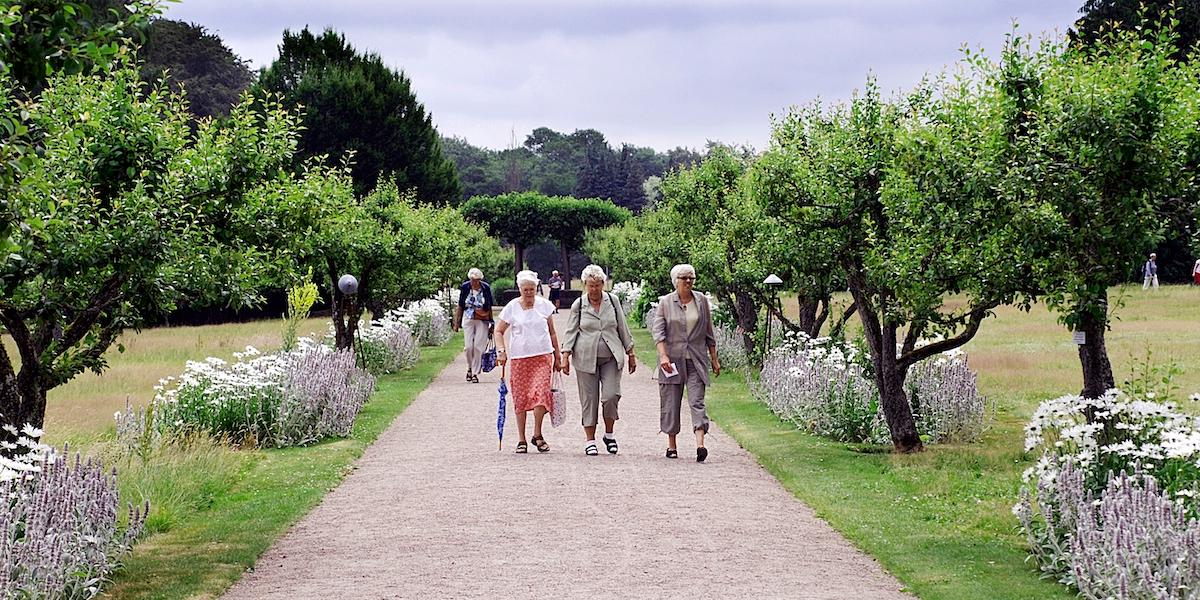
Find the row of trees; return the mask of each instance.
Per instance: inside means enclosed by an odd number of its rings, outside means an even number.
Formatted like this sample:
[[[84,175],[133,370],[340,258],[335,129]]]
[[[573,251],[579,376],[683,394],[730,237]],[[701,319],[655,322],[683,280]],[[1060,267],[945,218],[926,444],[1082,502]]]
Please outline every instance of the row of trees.
[[[629,211],[604,200],[546,196],[537,192],[522,192],[493,196],[475,196],[461,207],[462,213],[468,220],[486,226],[490,234],[505,241],[512,246],[514,254],[513,273],[519,272],[525,266],[525,250],[537,243],[549,240],[559,244],[563,274],[573,273],[571,265],[571,252],[582,248],[587,232],[623,223],[630,218]]]
[[[17,427],[43,424],[47,392],[86,370],[103,371],[106,353],[125,329],[140,327],[185,304],[244,306],[255,303],[264,289],[287,287],[303,272],[317,272],[334,291],[339,275],[349,272],[360,276],[359,300],[351,314],[339,315],[338,344],[346,345],[363,307],[379,310],[406,300],[425,298],[472,266],[493,264],[503,256],[498,243],[454,209],[421,203],[418,191],[387,178],[368,194],[358,194],[351,169],[318,159],[298,161],[303,118],[274,93],[246,94],[224,119],[193,118],[184,95],[163,83],[146,85],[129,49],[156,6],[148,0],[114,22],[100,25],[70,16],[86,14],[87,7],[66,3],[57,14],[20,5],[6,8],[0,30],[0,89],[6,93],[0,117],[5,254],[0,261],[0,321],[19,355],[10,357],[7,345],[0,344],[0,422]],[[51,54],[45,45],[30,50],[23,42],[39,31],[44,42],[58,44]]]
[[[669,265],[684,261],[696,264],[707,289],[719,295],[751,340],[765,297],[761,282],[770,271],[780,272],[807,304],[799,322],[785,324],[816,334],[835,288],[848,289],[859,317],[894,447],[905,453],[923,448],[903,386],[909,367],[924,359],[967,343],[995,307],[1045,301],[1067,327],[1085,336],[1079,350],[1085,397],[1097,397],[1114,384],[1104,338],[1113,311],[1107,291],[1180,223],[1196,223],[1200,153],[1200,67],[1178,60],[1177,37],[1169,27],[1106,33],[1103,44],[1068,46],[1064,41],[1010,37],[997,61],[969,51],[955,71],[927,81],[902,97],[885,102],[872,80],[845,105],[800,107],[775,121],[770,148],[760,156],[722,149],[693,169],[666,178],[660,208],[590,240],[589,252],[627,278],[645,277],[653,285],[666,288]]]
[[[657,200],[660,179],[670,171],[695,164],[702,158],[702,153],[679,147],[662,154],[651,148],[623,144],[619,149],[612,149],[602,133],[592,129],[585,129],[566,134],[540,126],[529,134],[522,145],[499,151],[476,147],[461,138],[443,138],[443,149],[457,165],[464,197],[493,196],[514,192],[533,191],[546,195],[604,199],[629,210],[639,212]]]

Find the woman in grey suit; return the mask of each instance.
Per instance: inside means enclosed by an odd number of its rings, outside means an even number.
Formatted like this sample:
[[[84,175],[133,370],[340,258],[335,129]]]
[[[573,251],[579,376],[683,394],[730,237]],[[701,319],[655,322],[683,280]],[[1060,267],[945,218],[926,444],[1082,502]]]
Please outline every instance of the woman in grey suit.
[[[591,457],[598,454],[595,438],[599,405],[603,405],[603,417],[605,425],[604,443],[609,454],[617,454],[618,446],[613,433],[618,414],[618,403],[621,396],[621,372],[627,362],[630,375],[637,369],[633,342],[621,304],[613,295],[603,291],[607,278],[601,267],[590,265],[583,270],[582,277],[586,292],[570,306],[563,350],[563,373],[568,374],[573,363],[577,371],[577,383],[582,409],[582,423],[586,437],[584,452]]]
[[[705,390],[709,383],[708,370],[719,377],[720,371],[710,305],[705,295],[693,291],[696,275],[694,268],[687,263],[672,267],[671,276],[676,292],[660,297],[652,329],[658,352],[659,368],[658,379],[660,392],[661,432],[668,434],[667,458],[678,458],[676,438],[681,426],[681,402],[686,388],[692,423],[697,445],[696,460],[702,463],[709,454],[704,445],[704,439],[709,427],[705,404]]]

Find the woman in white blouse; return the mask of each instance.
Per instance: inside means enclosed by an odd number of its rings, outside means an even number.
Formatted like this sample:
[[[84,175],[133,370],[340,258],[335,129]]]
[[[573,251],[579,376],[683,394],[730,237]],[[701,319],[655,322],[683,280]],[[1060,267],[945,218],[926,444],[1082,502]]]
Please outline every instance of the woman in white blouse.
[[[552,372],[560,370],[561,355],[552,317],[555,305],[537,295],[538,275],[528,270],[518,273],[516,282],[521,295],[507,304],[501,312],[495,330],[499,365],[509,365],[513,406],[517,419],[519,438],[516,453],[527,453],[526,430],[526,412],[534,412],[534,429],[531,441],[540,452],[548,452],[550,448],[541,433],[544,416],[554,408],[551,387]]]

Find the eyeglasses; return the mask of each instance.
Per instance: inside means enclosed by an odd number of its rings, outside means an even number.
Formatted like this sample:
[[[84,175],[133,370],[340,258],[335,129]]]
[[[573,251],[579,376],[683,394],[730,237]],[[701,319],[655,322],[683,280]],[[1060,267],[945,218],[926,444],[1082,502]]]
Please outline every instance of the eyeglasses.
[[[682,277],[677,277],[678,280],[693,282],[696,280],[696,276],[680,276]]]

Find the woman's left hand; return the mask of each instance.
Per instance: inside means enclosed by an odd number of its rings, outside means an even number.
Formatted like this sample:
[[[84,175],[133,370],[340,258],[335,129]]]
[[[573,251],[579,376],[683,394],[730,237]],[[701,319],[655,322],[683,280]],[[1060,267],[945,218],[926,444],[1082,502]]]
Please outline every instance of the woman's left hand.
[[[628,371],[631,375],[635,373],[637,366],[636,359],[636,355],[632,353],[627,355],[628,363]]]
[[[562,372],[562,359],[560,353],[555,353],[553,361],[553,370],[556,372]]]
[[[718,360],[714,359],[712,362],[712,371],[716,377],[719,377],[721,372],[721,366]]]

